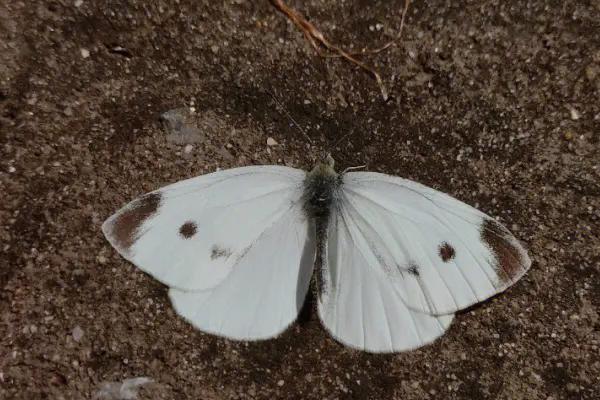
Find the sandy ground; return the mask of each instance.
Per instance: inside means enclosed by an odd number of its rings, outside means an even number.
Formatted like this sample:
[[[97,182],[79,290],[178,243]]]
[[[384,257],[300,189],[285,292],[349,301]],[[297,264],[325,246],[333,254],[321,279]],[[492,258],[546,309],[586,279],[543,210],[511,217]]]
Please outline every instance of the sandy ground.
[[[600,399],[600,1],[418,1],[410,8],[402,44],[368,60],[380,70],[393,98],[384,104],[371,77],[339,60],[319,58],[294,27],[265,1],[51,0],[45,1],[0,1],[0,252],[0,399],[90,399],[102,382],[145,376],[156,381],[140,390],[139,399]],[[239,343],[200,333],[174,314],[164,287],[119,257],[100,234],[100,223],[120,206],[143,193],[175,181],[220,168],[268,163],[310,168],[318,150],[331,150],[340,168],[367,163],[369,169],[402,176],[435,187],[500,218],[529,248],[535,264],[529,274],[508,292],[459,315],[445,337],[417,351],[392,355],[373,355],[351,350],[334,341],[310,312],[278,339],[258,343]],[[297,1],[291,2],[337,42],[354,48],[377,47],[393,37],[399,24],[403,1]],[[198,128],[190,140],[169,140],[159,119],[162,112],[184,107],[196,109],[189,122]],[[312,139],[313,147],[276,107],[269,92],[273,92]],[[279,145],[266,146],[271,136]]]

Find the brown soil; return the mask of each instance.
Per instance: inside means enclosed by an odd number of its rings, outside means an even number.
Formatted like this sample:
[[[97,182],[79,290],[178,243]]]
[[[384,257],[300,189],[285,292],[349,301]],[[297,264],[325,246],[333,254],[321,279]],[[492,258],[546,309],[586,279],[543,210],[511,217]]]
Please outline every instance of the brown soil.
[[[0,252],[0,399],[90,399],[100,383],[147,375],[157,382],[141,389],[139,399],[599,399],[600,389],[600,2],[592,0],[554,1],[415,1],[410,9],[402,43],[369,60],[379,69],[393,98],[385,104],[371,77],[338,59],[319,59],[296,29],[266,1],[199,1],[48,0],[0,2]],[[276,340],[241,344],[198,332],[172,312],[164,287],[118,256],[101,234],[100,223],[127,201],[165,184],[220,168],[267,163],[310,168],[317,150],[331,150],[339,168],[367,163],[369,169],[399,175],[433,186],[497,216],[528,246],[535,265],[510,291],[459,315],[445,337],[417,351],[392,355],[374,355],[347,349],[333,340],[311,313]],[[395,34],[403,1],[297,1],[289,1],[339,44],[378,47]],[[167,110],[194,106],[193,122],[202,129],[189,146],[168,140],[158,116]],[[315,145],[307,152],[308,142],[275,106],[269,92],[275,93],[295,120],[307,130]],[[266,146],[268,136],[280,144]]]

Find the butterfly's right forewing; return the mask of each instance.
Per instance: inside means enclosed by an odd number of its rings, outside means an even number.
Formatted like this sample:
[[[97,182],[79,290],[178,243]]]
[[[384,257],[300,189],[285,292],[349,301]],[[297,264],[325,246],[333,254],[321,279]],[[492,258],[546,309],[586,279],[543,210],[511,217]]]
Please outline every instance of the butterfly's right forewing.
[[[369,259],[369,265],[375,272],[382,273],[393,283],[409,308],[432,315],[450,314],[484,300],[506,289],[516,282],[531,267],[531,260],[522,244],[502,225],[486,214],[448,195],[412,181],[379,173],[356,172],[347,174],[344,178],[343,204],[346,212],[357,225],[359,234],[355,235],[362,251]]]

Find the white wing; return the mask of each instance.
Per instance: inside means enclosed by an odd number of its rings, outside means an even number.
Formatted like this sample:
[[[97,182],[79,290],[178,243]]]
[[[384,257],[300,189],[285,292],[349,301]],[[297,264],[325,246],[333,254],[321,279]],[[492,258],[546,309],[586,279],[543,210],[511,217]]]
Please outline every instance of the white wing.
[[[332,213],[328,231],[327,254],[322,266],[318,306],[319,315],[327,330],[339,341],[351,347],[372,352],[390,352],[411,350],[431,342],[444,333],[453,319],[453,315],[433,316],[415,311],[408,308],[399,292],[384,270],[374,263],[370,256],[364,253],[362,243],[365,239],[356,220],[346,207],[339,203]]]
[[[296,318],[305,298],[309,285],[315,259],[314,224],[309,224],[300,207],[295,207],[269,228],[261,237],[237,262],[232,273],[216,287],[201,291],[187,291],[171,288],[169,294],[172,302],[177,312],[200,330],[239,340],[255,340],[273,337],[285,330]]]
[[[525,250],[507,229],[485,214],[445,194],[414,182],[396,177],[377,173],[358,172],[345,175],[338,203],[342,214],[352,229],[352,240],[370,270],[380,273],[410,309],[431,315],[450,314],[486,299],[506,289],[519,279],[531,267],[531,261]]]
[[[302,210],[302,183],[306,172],[285,167],[263,166],[233,169],[214,173],[179,182],[143,196],[127,205],[104,223],[103,230],[110,243],[128,260],[170,287],[169,295],[177,312],[201,330],[236,339],[262,339],[280,334],[297,316],[308,289],[315,257],[314,224],[305,217]]]
[[[228,276],[238,262],[268,229],[286,217],[297,204],[300,199],[305,172],[283,166],[252,166],[221,171],[178,182],[143,196],[131,202],[105,221],[102,228],[107,239],[122,256],[166,285],[183,290],[202,290],[216,286]]]

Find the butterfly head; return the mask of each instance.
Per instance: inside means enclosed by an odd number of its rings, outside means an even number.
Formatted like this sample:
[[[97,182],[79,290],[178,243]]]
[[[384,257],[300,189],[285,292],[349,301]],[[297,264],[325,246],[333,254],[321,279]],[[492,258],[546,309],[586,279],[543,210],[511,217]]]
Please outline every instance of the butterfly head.
[[[325,157],[322,157],[321,161],[317,162],[313,168],[308,174],[314,176],[327,177],[337,177],[338,175],[334,168],[335,162],[333,158],[330,153],[326,153]]]

